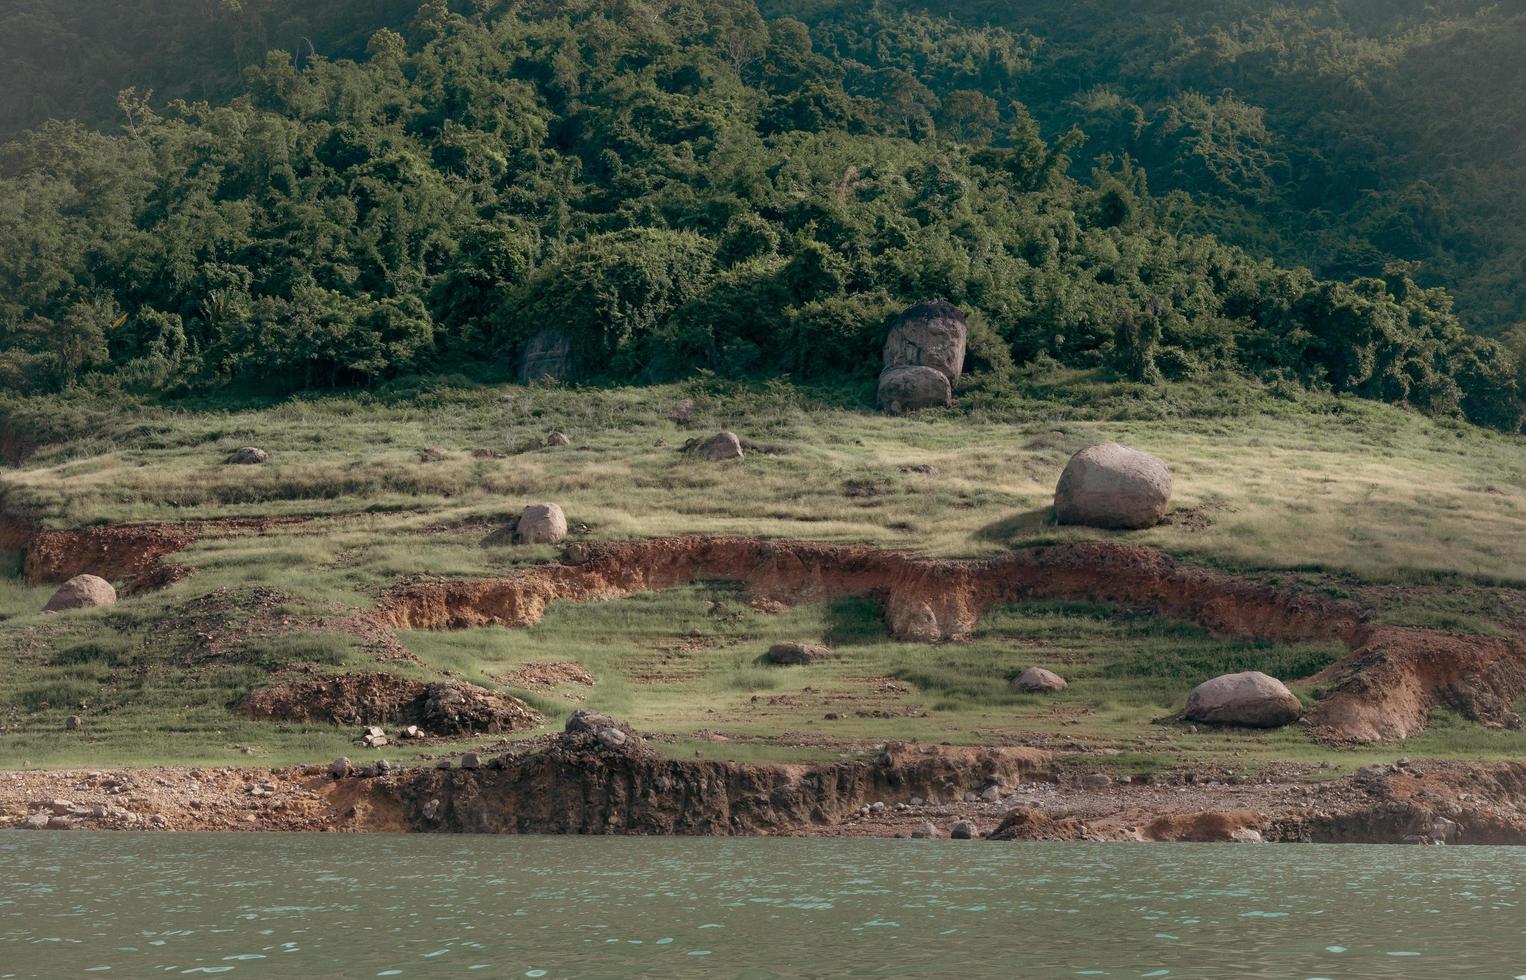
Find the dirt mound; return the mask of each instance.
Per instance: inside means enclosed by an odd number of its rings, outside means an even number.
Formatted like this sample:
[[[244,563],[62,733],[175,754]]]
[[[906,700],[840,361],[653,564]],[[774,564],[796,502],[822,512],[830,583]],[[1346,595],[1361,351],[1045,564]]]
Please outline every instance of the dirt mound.
[[[459,682],[424,683],[384,673],[374,672],[323,677],[253,690],[234,707],[240,713],[259,720],[338,724],[348,726],[379,725],[417,725],[430,735],[466,735],[509,732],[535,727],[542,721],[540,714],[515,698]]]
[[[1517,728],[1522,722],[1513,710],[1513,703],[1526,692],[1526,641],[1516,638],[1458,635],[1423,629],[1377,626],[1362,631],[1352,655],[1329,667],[1310,682],[1316,691],[1325,693],[1310,717],[1317,730],[1331,739],[1359,742],[1406,738],[1424,729],[1430,707],[1441,703],[1450,706],[1472,720]]]
[[[1162,842],[1227,842],[1235,839],[1235,834],[1247,831],[1259,831],[1265,818],[1255,811],[1243,810],[1167,814],[1157,817],[1141,829],[1141,836],[1146,840]]]
[[[511,686],[530,689],[544,689],[566,684],[573,684],[591,687],[596,683],[596,678],[576,662],[558,662],[554,663],[533,663],[525,664],[501,676],[501,681]]]

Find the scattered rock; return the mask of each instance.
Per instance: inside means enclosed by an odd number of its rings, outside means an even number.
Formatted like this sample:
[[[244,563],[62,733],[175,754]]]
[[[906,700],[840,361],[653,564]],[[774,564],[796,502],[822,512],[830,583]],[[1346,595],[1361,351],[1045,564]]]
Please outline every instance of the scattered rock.
[[[76,609],[97,608],[111,605],[117,602],[117,594],[115,588],[107,581],[97,576],[89,574],[82,574],[69,579],[63,586],[59,588],[44,607],[44,612],[53,612]]]
[[[336,778],[343,778],[351,774],[352,768],[351,760],[347,757],[339,757],[329,766],[329,774]]]
[[[226,461],[228,465],[259,465],[268,461],[268,453],[259,447],[244,447],[231,454]]]
[[[1170,498],[1172,486],[1171,474],[1164,462],[1153,456],[1112,442],[1082,449],[1071,458],[1063,472],[1056,488],[1054,506],[1059,523],[1114,529],[1138,529],[1154,526],[1164,517]]]
[[[77,730],[81,727],[83,722],[81,716],[77,715],[69,715],[65,720],[65,726],[67,730]]]
[[[932,839],[938,837],[939,833],[935,825],[930,822],[924,822],[918,827],[912,830],[910,836],[917,839]]]
[[[555,328],[542,329],[529,338],[520,352],[517,375],[520,382],[526,384],[539,380],[565,381],[571,378],[573,373],[573,357],[571,340],[566,334]]]
[[[51,818],[49,814],[43,813],[29,815],[22,824],[23,829],[40,830],[48,829]]]
[[[1198,722],[1262,728],[1280,727],[1298,720],[1302,713],[1302,705],[1282,682],[1261,672],[1250,671],[1216,677],[1199,685],[1189,696],[1183,717]]]
[[[787,642],[772,645],[764,656],[767,662],[775,665],[786,666],[811,664],[831,656],[831,651],[826,647],[799,642]]]
[[[559,431],[553,431],[547,436],[545,441],[547,447],[564,447],[570,445],[570,440],[565,434]]]
[[[449,770],[455,767],[452,759],[448,757],[441,757],[435,761],[434,768],[438,770]]]
[[[562,509],[556,503],[540,503],[527,506],[516,524],[515,535],[522,542],[528,544],[559,544],[566,538],[568,531],[568,524]]]
[[[1113,779],[1106,774],[1100,773],[1091,773],[1084,776],[1081,781],[1082,785],[1087,788],[1096,789],[1106,788],[1112,785]]]
[[[989,786],[979,794],[979,798],[983,801],[988,802],[993,802],[999,800],[1003,794],[1000,786],[994,784]]]
[[[1016,691],[1027,693],[1055,693],[1066,690],[1068,684],[1062,677],[1046,669],[1038,667],[1029,667],[1010,683],[1011,688]]]
[[[886,369],[880,376],[878,390],[878,402],[883,409],[897,416],[927,408],[952,405],[952,389],[948,378],[935,368],[915,366]]]
[[[966,352],[967,330],[965,313],[944,299],[918,303],[901,313],[892,324],[884,347],[882,371],[910,367],[926,367],[938,371],[951,383],[958,380],[961,374]]]
[[[741,441],[737,435],[729,431],[723,431],[700,443],[696,451],[703,459],[721,461],[741,458],[744,454]]]
[[[973,839],[979,835],[977,826],[971,821],[967,820],[960,820],[953,824],[950,830],[950,838],[958,840],[966,840]]]
[[[477,752],[466,752],[461,757],[459,764],[460,768],[466,770],[473,770],[478,769],[481,765],[481,759]]]
[[[1231,842],[1238,843],[1259,844],[1264,843],[1263,837],[1259,830],[1248,828],[1241,828],[1231,831],[1230,836]]]

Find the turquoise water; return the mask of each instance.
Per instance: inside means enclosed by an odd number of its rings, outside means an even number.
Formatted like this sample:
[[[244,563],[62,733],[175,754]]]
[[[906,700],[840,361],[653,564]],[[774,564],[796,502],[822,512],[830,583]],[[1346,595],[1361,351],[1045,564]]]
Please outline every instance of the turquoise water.
[[[1526,976],[1526,849],[1488,848],[1001,844],[989,842],[214,834],[14,833],[0,834],[0,977],[479,977],[1151,977],[1510,978]]]

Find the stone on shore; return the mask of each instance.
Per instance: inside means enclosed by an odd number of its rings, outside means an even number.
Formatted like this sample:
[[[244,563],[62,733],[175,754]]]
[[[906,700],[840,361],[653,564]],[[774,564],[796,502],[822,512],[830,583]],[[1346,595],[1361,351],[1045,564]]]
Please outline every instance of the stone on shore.
[[[953,824],[950,830],[950,838],[958,840],[969,840],[979,836],[977,827],[971,820],[960,820]]]
[[[1280,681],[1260,672],[1249,671],[1218,676],[1201,684],[1190,693],[1183,715],[1185,719],[1209,724],[1264,728],[1280,727],[1298,720],[1302,714],[1302,706],[1297,697]]]
[[[1140,529],[1154,526],[1164,517],[1172,492],[1172,478],[1166,464],[1155,456],[1114,443],[1105,443],[1083,449],[1072,457],[1062,473],[1055,492],[1054,506],[1058,523],[1112,529]]]

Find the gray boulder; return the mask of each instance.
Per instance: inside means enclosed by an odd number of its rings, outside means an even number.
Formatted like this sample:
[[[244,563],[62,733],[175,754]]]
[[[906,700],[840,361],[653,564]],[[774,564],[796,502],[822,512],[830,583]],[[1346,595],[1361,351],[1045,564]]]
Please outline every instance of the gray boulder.
[[[1249,671],[1216,677],[1199,685],[1190,694],[1183,715],[1185,719],[1204,723],[1262,728],[1280,727],[1298,720],[1302,714],[1302,704],[1282,682],[1261,672]]]
[[[520,353],[517,373],[520,383],[528,383],[539,380],[553,380],[564,381],[570,379],[573,373],[572,344],[566,334],[554,328],[544,328],[528,339]]]
[[[786,642],[772,645],[764,657],[770,663],[781,666],[806,665],[830,657],[831,651],[825,647],[797,642]]]
[[[556,503],[542,503],[526,506],[515,527],[515,535],[522,542],[528,544],[559,544],[566,538],[568,531],[568,523],[562,510]]]
[[[115,604],[118,597],[115,589],[109,582],[95,575],[82,574],[68,580],[63,586],[59,588],[44,607],[44,612],[53,612],[76,609],[97,608]]]
[[[960,820],[953,824],[950,830],[950,838],[957,840],[968,840],[973,839],[978,836],[978,829],[972,821],[966,820]]]
[[[743,449],[740,438],[730,431],[722,431],[699,445],[696,451],[704,459],[719,461],[743,458]]]
[[[937,370],[951,383],[960,377],[966,352],[967,331],[965,315],[960,309],[943,300],[917,303],[902,313],[892,324],[883,351],[883,370],[907,367],[928,367]]]
[[[881,407],[892,414],[901,415],[927,408],[952,404],[952,389],[948,377],[935,368],[923,366],[891,367],[882,372],[879,379],[878,400]]]
[[[1025,693],[1055,693],[1065,690],[1068,684],[1062,677],[1046,669],[1038,667],[1030,667],[1013,680],[1010,685],[1013,690]]]
[[[1154,526],[1164,517],[1171,496],[1172,480],[1168,467],[1157,457],[1113,443],[1105,443],[1081,450],[1070,459],[1061,476],[1055,492],[1054,507],[1059,523],[1114,529],[1138,529]]]
[[[255,447],[246,447],[238,450],[229,456],[227,463],[234,465],[256,465],[265,463],[268,459],[268,454],[265,450]]]

